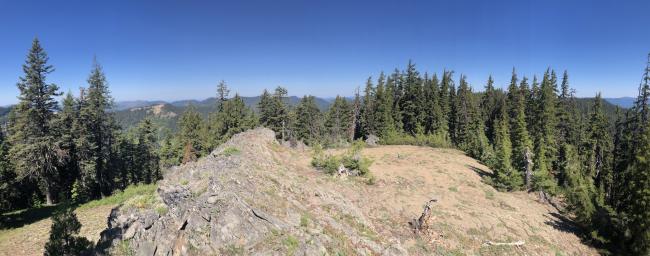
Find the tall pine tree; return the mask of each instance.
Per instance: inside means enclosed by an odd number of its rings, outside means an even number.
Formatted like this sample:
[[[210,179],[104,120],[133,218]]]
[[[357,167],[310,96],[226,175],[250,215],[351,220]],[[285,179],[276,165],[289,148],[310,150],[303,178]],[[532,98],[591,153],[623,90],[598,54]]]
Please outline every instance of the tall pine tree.
[[[39,185],[41,192],[45,195],[47,204],[53,204],[55,195],[53,189],[59,173],[57,166],[60,150],[56,148],[58,135],[53,123],[55,113],[58,109],[58,104],[54,97],[61,95],[57,85],[46,82],[46,77],[54,70],[52,66],[47,64],[49,58],[37,39],[34,40],[23,68],[24,76],[21,77],[17,85],[20,93],[19,102],[14,109],[15,120],[12,124],[10,141],[12,145],[10,156],[20,177],[26,177],[35,180]]]

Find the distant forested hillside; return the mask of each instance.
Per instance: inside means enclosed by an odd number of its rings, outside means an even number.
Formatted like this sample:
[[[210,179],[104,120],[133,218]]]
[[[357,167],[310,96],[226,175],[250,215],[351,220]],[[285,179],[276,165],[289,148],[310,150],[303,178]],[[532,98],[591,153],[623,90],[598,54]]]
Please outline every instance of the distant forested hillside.
[[[8,115],[11,110],[12,107],[0,107],[0,124],[4,123],[5,122]]]
[[[217,106],[218,100],[213,97],[203,100],[184,100],[167,103],[159,101],[138,101],[120,102],[116,103],[115,112],[116,118],[119,124],[124,128],[129,128],[133,127],[146,117],[148,117],[164,131],[169,131],[173,132],[177,131],[177,123],[180,116],[190,105],[194,106],[204,119],[208,114],[215,111]],[[241,97],[245,104],[256,112],[259,111],[257,107],[260,100],[260,95],[253,97]],[[331,101],[321,98],[315,98],[316,104],[321,111],[325,111],[331,105]],[[301,98],[296,96],[291,96],[284,99],[285,103],[290,106],[294,106],[298,104]],[[124,108],[129,105],[137,106],[136,107]]]
[[[633,97],[622,97],[618,98],[605,98],[603,99],[609,103],[625,108],[630,108],[634,105],[634,101],[637,99]]]

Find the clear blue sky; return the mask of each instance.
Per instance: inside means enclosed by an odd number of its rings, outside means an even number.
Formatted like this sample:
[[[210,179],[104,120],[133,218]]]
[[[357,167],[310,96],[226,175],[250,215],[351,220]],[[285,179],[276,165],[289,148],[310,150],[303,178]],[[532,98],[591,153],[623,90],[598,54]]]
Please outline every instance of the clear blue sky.
[[[558,70],[569,69],[572,86],[576,88],[579,96],[592,96],[599,90],[607,97],[635,96],[650,45],[650,1],[478,1],[285,1],[281,0],[243,1],[169,1],[165,0],[149,1],[18,1],[0,0],[0,106],[15,103],[18,92],[15,86],[32,39],[38,36],[56,69],[48,80],[60,85],[65,92],[85,85],[94,54],[104,67],[114,96],[118,100],[153,99],[173,100],[194,98],[201,99],[214,95],[217,82],[222,79],[243,95],[258,95],[262,89],[283,85],[294,95],[312,94],[319,96],[352,95],[354,87],[363,85],[366,78],[383,70],[389,72],[396,67],[403,68],[409,59],[413,59],[421,70],[440,73],[445,68],[466,74],[474,88],[482,88],[489,74],[493,74],[498,85],[504,87],[508,81],[513,66],[523,75],[539,74],[549,66]]]

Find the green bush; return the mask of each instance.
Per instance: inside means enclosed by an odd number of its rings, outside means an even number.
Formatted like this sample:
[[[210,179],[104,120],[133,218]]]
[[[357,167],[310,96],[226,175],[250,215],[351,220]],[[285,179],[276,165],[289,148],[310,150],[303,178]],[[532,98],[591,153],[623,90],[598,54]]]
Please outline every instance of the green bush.
[[[326,173],[331,174],[335,174],[341,162],[336,156],[328,155],[325,154],[323,149],[321,145],[318,144],[313,147],[313,157],[311,162],[312,166],[321,169],[325,170]]]
[[[311,162],[312,166],[323,170],[329,174],[333,174],[337,172],[338,168],[341,164],[349,170],[357,170],[362,177],[369,173],[369,168],[372,163],[370,159],[366,158],[361,155],[361,151],[364,147],[365,143],[359,140],[354,142],[346,152],[341,156],[328,155],[324,153],[322,146],[316,144],[313,148],[313,157]]]
[[[44,255],[48,256],[61,255],[84,255],[89,254],[93,247],[92,243],[84,237],[79,237],[74,235],[78,234],[82,225],[78,220],[74,212],[70,209],[67,209],[53,216],[49,240],[45,245],[45,251]]]
[[[447,148],[452,147],[449,138],[444,134],[430,134],[418,133],[414,136],[403,132],[391,131],[387,131],[381,138],[381,143],[385,145],[405,145],[426,146],[443,148]]]

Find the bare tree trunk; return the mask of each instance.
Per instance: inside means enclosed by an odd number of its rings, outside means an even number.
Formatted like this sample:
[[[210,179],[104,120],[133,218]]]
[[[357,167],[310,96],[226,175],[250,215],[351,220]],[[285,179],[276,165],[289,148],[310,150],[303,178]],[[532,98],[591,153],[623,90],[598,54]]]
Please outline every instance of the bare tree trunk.
[[[525,148],[524,156],[525,162],[526,160],[525,173],[525,177],[526,189],[529,190],[531,189],[533,167],[533,163],[532,154],[528,148]]]
[[[45,191],[44,191],[46,199],[46,205],[52,205],[53,203],[52,195],[50,186],[51,185],[47,184],[45,186]]]
[[[352,118],[352,122],[350,126],[349,127],[349,132],[348,130],[349,135],[349,139],[350,141],[354,141],[355,132],[356,132],[357,119],[360,111],[359,93],[359,89],[357,86],[355,94],[355,100],[353,108]]]

